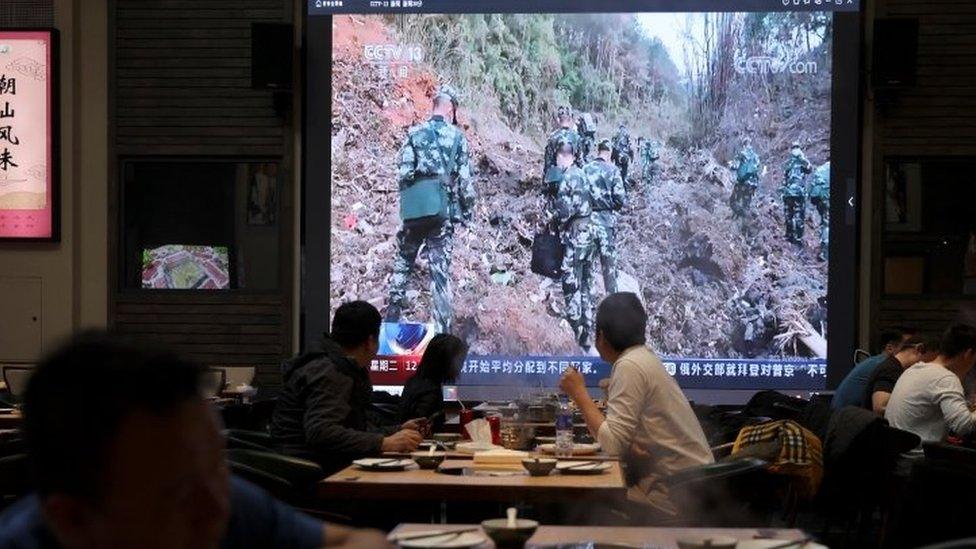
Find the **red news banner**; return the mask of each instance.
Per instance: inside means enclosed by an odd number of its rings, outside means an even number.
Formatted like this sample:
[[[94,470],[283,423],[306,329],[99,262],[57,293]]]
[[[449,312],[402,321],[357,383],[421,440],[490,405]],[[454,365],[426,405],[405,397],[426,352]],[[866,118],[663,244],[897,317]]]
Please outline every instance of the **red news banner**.
[[[0,31],[0,239],[49,239],[54,237],[53,170],[52,102],[52,38],[48,31]]]

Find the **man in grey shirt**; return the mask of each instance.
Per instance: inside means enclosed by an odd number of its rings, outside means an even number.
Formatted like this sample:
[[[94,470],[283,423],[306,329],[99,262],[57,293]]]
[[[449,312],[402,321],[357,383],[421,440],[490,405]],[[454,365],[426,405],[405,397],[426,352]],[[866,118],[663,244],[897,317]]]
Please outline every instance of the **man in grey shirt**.
[[[637,483],[628,492],[628,499],[648,506],[665,515],[672,516],[678,513],[662,480],[680,470],[714,462],[713,457],[700,424],[689,403],[676,382],[665,370],[659,358],[645,343],[647,315],[635,294],[622,292],[609,295],[599,306],[596,317],[596,347],[602,359],[614,365],[609,382],[606,417],[598,408],[588,393],[582,375],[573,368],[567,369],[560,382],[560,387],[577,405],[584,417],[589,430],[608,454],[620,456],[627,461],[629,468],[637,473]]]
[[[922,362],[909,368],[898,378],[885,409],[885,417],[892,426],[917,434],[925,442],[939,442],[950,432],[960,436],[966,436],[976,431],[976,413],[970,410],[965,397],[961,381],[976,363],[976,328],[963,324],[956,324],[949,327],[942,339],[939,356],[930,363]],[[921,453],[920,447],[915,453]]]

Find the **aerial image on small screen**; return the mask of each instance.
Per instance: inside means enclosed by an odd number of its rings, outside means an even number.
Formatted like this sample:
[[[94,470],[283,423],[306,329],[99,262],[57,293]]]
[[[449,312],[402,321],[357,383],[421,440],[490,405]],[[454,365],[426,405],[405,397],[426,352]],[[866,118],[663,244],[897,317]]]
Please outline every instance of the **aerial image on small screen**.
[[[671,368],[691,376],[707,367],[708,375],[765,377],[787,375],[823,377],[826,358],[833,18],[826,12],[719,13],[384,15],[335,15],[332,27],[332,160],[331,305],[364,298],[378,307],[389,323],[421,323],[436,332],[448,331],[469,341],[473,357],[593,357],[594,309],[611,290],[635,292],[649,313],[647,340]],[[456,106],[456,116],[431,116],[448,103]]]
[[[230,288],[228,251],[228,247],[184,245],[165,245],[143,251],[142,262],[142,287],[148,289],[226,289]]]

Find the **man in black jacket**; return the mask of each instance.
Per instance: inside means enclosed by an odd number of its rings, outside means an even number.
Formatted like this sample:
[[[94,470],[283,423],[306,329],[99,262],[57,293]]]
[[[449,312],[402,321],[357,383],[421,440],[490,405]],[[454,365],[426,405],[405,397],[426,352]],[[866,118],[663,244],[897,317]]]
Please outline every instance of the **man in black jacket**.
[[[401,428],[375,425],[368,419],[368,411],[372,404],[372,388],[367,369],[378,352],[381,317],[375,307],[361,300],[342,304],[336,311],[332,325],[331,336],[324,337],[323,351],[301,355],[283,365],[283,385],[271,423],[271,432],[280,451],[286,454],[316,461],[330,474],[349,464],[352,460],[388,451],[405,452],[416,450],[422,439],[415,421],[407,421]]]

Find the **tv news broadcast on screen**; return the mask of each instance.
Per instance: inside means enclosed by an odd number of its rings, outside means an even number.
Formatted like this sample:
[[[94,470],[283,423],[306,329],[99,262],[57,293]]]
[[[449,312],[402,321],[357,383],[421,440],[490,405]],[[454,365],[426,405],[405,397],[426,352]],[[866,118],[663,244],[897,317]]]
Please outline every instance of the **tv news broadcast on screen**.
[[[569,365],[578,368],[592,387],[610,371],[594,350],[593,310],[603,297],[617,290],[636,294],[648,312],[647,341],[682,387],[694,389],[824,389],[829,355],[850,356],[854,347],[846,329],[853,302],[855,121],[846,117],[856,92],[856,47],[851,50],[850,16],[856,17],[857,2],[741,1],[564,3],[558,2],[340,1],[309,2],[306,132],[310,149],[332,152],[307,164],[305,223],[329,223],[329,240],[314,248],[304,284],[330,312],[348,300],[367,300],[383,313],[380,352],[370,371],[375,385],[397,386],[412,375],[428,341],[437,333],[452,333],[469,343],[458,386],[550,386]],[[425,166],[452,166],[448,176]]]

